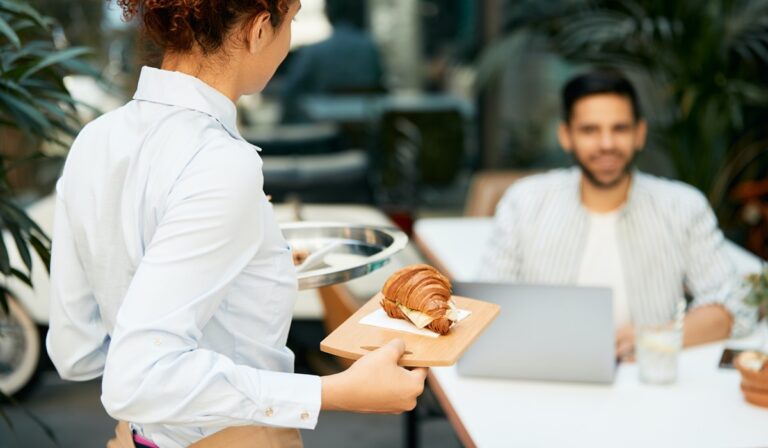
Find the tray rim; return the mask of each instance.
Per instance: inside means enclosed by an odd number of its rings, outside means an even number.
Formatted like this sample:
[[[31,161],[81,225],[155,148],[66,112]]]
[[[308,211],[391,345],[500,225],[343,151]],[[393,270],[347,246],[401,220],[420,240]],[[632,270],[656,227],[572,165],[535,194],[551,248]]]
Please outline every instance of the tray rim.
[[[392,243],[381,251],[367,258],[359,264],[345,267],[341,269],[331,267],[308,271],[297,274],[299,289],[304,290],[337,284],[361,277],[382,267],[388,263],[394,255],[403,250],[409,242],[409,237],[401,230],[394,226],[388,226],[328,221],[297,221],[284,223],[280,225],[281,232],[286,240],[290,245],[290,239],[286,238],[282,230],[336,228],[359,229],[388,233],[393,239]]]

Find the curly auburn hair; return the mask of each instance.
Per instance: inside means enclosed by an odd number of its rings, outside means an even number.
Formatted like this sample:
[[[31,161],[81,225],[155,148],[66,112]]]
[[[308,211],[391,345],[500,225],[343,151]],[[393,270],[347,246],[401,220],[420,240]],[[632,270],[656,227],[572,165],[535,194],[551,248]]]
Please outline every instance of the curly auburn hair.
[[[165,51],[180,52],[189,52],[196,44],[206,55],[221,48],[227,35],[235,25],[247,23],[261,13],[269,13],[271,25],[276,28],[281,25],[290,6],[295,0],[116,0],[118,6],[122,8],[124,20],[128,21],[138,16],[142,22],[143,30],[152,41]]]

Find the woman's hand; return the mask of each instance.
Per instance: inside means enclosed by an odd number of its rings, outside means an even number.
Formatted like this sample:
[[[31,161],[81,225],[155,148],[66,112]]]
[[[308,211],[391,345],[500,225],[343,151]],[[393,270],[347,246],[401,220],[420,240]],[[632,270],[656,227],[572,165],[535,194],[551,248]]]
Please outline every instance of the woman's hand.
[[[345,371],[334,375],[322,377],[322,388],[321,409],[326,410],[336,410],[371,413],[400,413],[411,410],[416,406],[416,399],[422,393],[427,372],[427,368],[416,368],[411,371],[396,364],[405,351],[405,343],[400,339],[396,339],[361,358]]]
[[[115,428],[115,437],[107,441],[107,448],[135,448],[132,432],[127,422],[123,421],[119,421]]]

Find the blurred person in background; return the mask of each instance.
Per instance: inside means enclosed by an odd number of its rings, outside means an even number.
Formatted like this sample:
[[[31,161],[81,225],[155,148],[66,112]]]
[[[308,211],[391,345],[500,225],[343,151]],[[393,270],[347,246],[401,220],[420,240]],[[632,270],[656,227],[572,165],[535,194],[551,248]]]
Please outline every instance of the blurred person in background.
[[[631,358],[634,352],[635,324],[668,322],[674,317],[676,307],[687,291],[693,298],[684,320],[684,343],[686,347],[749,332],[755,314],[741,302],[744,295],[735,267],[724,251],[724,238],[712,209],[703,195],[693,187],[677,181],[651,176],[636,169],[633,162],[645,144],[647,126],[641,115],[635,89],[627,79],[615,72],[599,71],[575,77],[566,84],[562,93],[564,119],[558,130],[559,143],[574,159],[577,166],[528,177],[513,184],[507,191],[496,209],[493,232],[482,266],[482,276],[493,280],[606,287],[612,288],[617,358]]]
[[[300,0],[175,0],[118,0],[126,19],[139,18],[147,35],[165,51],[160,69],[143,67],[133,100],[85,125],[73,145],[58,183],[51,272],[51,316],[46,348],[61,377],[79,382],[102,376],[102,402],[109,415],[130,425],[120,424],[114,446],[183,447],[202,441],[229,446],[301,446],[298,428],[314,429],[321,409],[397,413],[412,409],[423,388],[426,369],[409,370],[396,366],[405,346],[398,339],[362,358],[342,373],[323,377],[293,374],[294,354],[285,346],[297,292],[297,280],[290,249],[280,231],[263,188],[262,162],[257,149],[242,139],[236,126],[236,100],[242,95],[261,91],[287,54],[291,37],[290,23],[301,6]]]
[[[370,34],[366,32],[366,21],[367,13],[366,2],[362,0],[326,0],[325,13],[333,29],[331,36],[326,40],[298,49],[294,59],[288,64],[282,89],[283,103],[283,121],[289,123],[306,122],[307,118],[301,109],[301,101],[304,96],[316,94],[356,94],[379,93],[384,91],[384,74],[379,51]]]

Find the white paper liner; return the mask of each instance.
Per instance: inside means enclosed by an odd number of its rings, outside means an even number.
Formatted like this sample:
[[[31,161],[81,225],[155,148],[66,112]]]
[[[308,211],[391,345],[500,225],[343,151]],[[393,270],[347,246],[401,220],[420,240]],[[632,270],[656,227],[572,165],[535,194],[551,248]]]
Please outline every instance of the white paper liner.
[[[362,318],[359,322],[361,324],[373,326],[397,331],[401,331],[429,337],[438,338],[440,335],[428,329],[419,329],[410,322],[402,319],[398,319],[390,318],[382,308],[377,308],[375,311]],[[470,315],[471,311],[467,310],[457,309],[456,312],[458,319],[454,322],[459,322]]]

